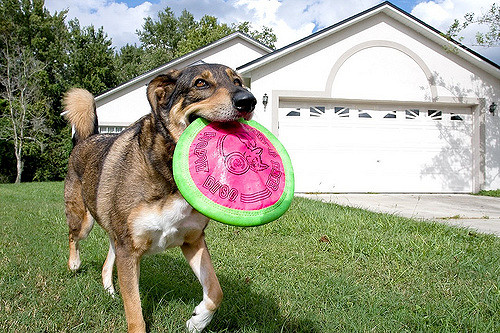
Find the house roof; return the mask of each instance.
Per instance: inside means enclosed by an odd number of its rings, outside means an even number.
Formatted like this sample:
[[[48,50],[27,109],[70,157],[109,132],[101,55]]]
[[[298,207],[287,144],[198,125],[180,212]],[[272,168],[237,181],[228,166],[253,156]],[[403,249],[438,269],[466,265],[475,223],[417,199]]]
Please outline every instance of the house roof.
[[[433,41],[439,44],[448,46],[457,51],[456,54],[473,64],[500,79],[500,65],[497,64],[455,40],[446,38],[443,33],[398,7],[387,1],[373,7],[341,21],[324,29],[318,31],[308,36],[265,55],[241,66],[236,69],[241,73],[244,74],[270,62],[280,58],[297,50],[357,23],[382,12],[399,22],[413,29]]]
[[[180,63],[187,61],[191,58],[196,58],[196,56],[201,54],[220,45],[239,38],[253,45],[267,53],[274,51],[265,45],[243,33],[239,32],[236,32],[229,35],[207,45],[175,59],[159,67],[149,71],[130,80],[114,88],[107,91],[96,97],[97,102],[136,83],[157,75],[164,72]],[[193,59],[193,64],[200,60],[197,59]]]

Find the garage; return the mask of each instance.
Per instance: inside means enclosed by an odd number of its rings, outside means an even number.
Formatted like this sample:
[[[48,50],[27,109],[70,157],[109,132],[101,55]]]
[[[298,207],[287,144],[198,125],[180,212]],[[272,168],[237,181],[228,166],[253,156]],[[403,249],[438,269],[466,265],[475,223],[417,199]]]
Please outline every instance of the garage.
[[[472,116],[471,107],[449,108],[430,104],[426,105],[381,105],[354,103],[281,100],[279,104],[278,135],[290,154],[294,166],[297,192],[472,192]]]

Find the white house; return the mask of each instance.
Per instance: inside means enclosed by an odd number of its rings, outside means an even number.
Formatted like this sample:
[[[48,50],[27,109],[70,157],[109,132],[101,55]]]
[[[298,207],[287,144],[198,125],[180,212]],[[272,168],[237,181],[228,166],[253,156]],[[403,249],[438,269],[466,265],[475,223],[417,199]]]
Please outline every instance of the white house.
[[[199,61],[224,63],[237,69],[259,101],[254,118],[272,131],[287,148],[294,166],[297,192],[476,192],[482,189],[500,189],[500,108],[495,109],[500,97],[500,66],[456,42],[447,40],[438,31],[388,2],[385,2],[273,52],[242,34],[235,34],[176,60],[155,71],[146,74],[97,98],[99,120],[102,126],[124,126],[148,111],[144,85],[160,72]],[[264,94],[268,96],[268,104],[262,104]]]

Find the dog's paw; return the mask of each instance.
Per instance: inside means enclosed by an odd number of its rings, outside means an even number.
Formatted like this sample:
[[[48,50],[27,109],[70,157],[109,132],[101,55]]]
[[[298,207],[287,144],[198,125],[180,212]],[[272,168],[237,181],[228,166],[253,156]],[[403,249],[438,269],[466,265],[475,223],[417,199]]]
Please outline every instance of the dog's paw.
[[[202,331],[198,329],[192,321],[191,319],[186,322],[186,326],[189,333],[197,333]]]
[[[195,333],[202,332],[205,327],[210,323],[214,315],[214,311],[209,311],[211,310],[206,309],[204,302],[201,302],[195,309],[192,316],[186,323],[187,330],[191,333]]]
[[[114,298],[116,294],[115,291],[114,287],[112,284],[109,286],[104,286],[104,288],[112,298]]]
[[[104,271],[103,269],[103,275],[102,273],[103,281],[103,286],[106,291],[113,297],[115,296],[115,291],[112,279],[112,271]]]
[[[81,261],[78,255],[74,258],[70,258],[68,261],[68,267],[72,272],[76,272],[79,269],[81,265]]]

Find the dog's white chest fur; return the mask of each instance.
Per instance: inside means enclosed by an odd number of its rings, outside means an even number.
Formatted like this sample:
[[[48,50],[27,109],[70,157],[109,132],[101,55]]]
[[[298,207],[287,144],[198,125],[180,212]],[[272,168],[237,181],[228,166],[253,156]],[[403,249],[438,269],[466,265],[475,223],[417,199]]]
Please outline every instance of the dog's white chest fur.
[[[168,248],[179,246],[191,238],[197,238],[206,226],[209,219],[199,213],[190,206],[182,196],[179,195],[161,206],[157,204],[149,205],[141,208],[138,212],[132,224],[132,232],[135,244],[141,247],[141,243],[147,243],[147,248],[146,253],[150,254],[160,252]]]

